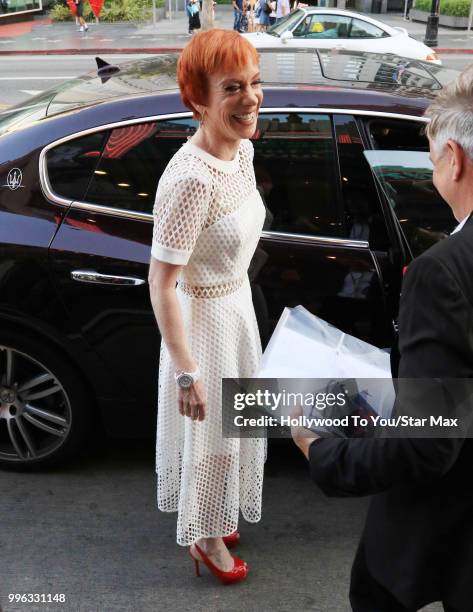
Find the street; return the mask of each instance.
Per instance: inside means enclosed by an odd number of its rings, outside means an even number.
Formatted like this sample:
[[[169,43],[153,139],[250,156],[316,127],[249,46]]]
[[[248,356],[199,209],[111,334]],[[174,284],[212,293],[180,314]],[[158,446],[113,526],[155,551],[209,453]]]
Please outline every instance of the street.
[[[0,549],[1,553],[0,569],[1,581],[0,606],[3,612],[69,611],[78,612],[152,612],[170,610],[267,611],[308,610],[320,612],[349,612],[347,594],[351,564],[363,523],[368,500],[364,498],[327,499],[309,479],[306,461],[289,440],[271,442],[263,494],[263,519],[258,525],[240,523],[242,539],[237,551],[249,564],[251,572],[247,580],[234,586],[221,587],[204,567],[201,578],[196,577],[186,549],[175,545],[175,515],[157,511],[153,441],[142,442],[112,442],[100,450],[88,449],[81,458],[60,469],[37,473],[2,472]],[[16,593],[65,594],[65,604],[8,604],[8,595]],[[438,612],[443,608],[436,604],[424,608],[425,612]]]
[[[0,109],[23,102],[31,96],[58,85],[62,81],[79,76],[96,68],[95,60],[93,55],[57,55],[51,56],[34,55],[30,56],[0,56]],[[445,54],[441,57],[444,67],[462,70],[472,63],[473,56],[468,54]],[[128,61],[148,56],[140,54],[119,55],[115,54],[109,55],[104,54],[102,58],[112,63]]]

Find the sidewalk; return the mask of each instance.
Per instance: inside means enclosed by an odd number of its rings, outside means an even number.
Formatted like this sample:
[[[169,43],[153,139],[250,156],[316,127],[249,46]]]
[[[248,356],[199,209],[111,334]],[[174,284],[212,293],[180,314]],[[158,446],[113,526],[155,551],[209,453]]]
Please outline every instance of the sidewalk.
[[[189,39],[187,32],[188,20],[183,11],[177,13],[173,12],[172,19],[166,18],[157,22],[156,27],[151,23],[90,23],[88,32],[80,33],[73,22],[55,23],[44,17],[38,20],[7,25],[0,25],[0,55],[23,54],[76,54],[113,53],[155,53],[180,50]],[[439,44],[437,51],[441,53],[473,54],[473,32],[440,27],[438,38]],[[425,35],[426,24],[405,21],[400,14],[382,14],[371,16],[391,26],[406,28],[411,36],[422,41]],[[216,7],[215,27],[231,28],[233,24],[233,12],[230,5],[221,5]]]

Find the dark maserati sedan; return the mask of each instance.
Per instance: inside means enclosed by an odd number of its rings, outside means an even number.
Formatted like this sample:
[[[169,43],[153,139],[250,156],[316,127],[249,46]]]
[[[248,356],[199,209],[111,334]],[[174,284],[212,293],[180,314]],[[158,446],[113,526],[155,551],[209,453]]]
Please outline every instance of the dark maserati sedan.
[[[157,183],[169,159],[196,128],[196,121],[182,104],[175,84],[176,55],[163,55],[114,67],[102,65],[94,72],[55,88],[0,116],[0,466],[18,467],[39,466],[62,459],[84,445],[95,430],[117,437],[153,436],[155,424],[159,337],[149,298],[147,279],[153,223],[152,210]],[[430,100],[456,74],[439,67],[388,55],[352,54],[325,50],[269,51],[260,51],[265,97],[254,139],[256,181],[267,208],[266,226],[249,272],[263,345],[268,339],[284,307],[300,304],[343,330],[381,347],[390,345],[396,318],[402,272],[411,258],[451,231],[455,223],[449,209],[433,189],[422,115]]]

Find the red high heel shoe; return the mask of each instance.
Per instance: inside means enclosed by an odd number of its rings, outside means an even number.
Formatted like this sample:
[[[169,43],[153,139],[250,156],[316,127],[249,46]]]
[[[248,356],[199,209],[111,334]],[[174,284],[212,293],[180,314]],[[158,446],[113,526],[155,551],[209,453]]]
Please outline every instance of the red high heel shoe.
[[[200,556],[202,561],[214,576],[224,584],[231,584],[245,579],[248,574],[249,569],[245,561],[237,557],[233,557],[234,563],[232,570],[226,572],[220,569],[213,563],[196,543],[194,543],[194,547]],[[189,549],[189,553],[195,564],[196,576],[200,576],[199,560],[192,555],[191,549]]]
[[[239,543],[240,539],[240,535],[238,531],[236,531],[231,534],[222,538],[227,548],[230,549],[234,547]]]

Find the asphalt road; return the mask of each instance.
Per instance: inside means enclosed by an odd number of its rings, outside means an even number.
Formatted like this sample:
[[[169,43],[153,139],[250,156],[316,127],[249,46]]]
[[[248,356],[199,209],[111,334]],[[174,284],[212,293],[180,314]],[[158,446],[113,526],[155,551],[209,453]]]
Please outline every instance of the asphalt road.
[[[279,612],[294,610],[321,612],[348,612],[347,590],[351,563],[363,522],[368,500],[325,498],[309,479],[306,461],[290,441],[278,441],[270,448],[263,494],[263,519],[258,525],[240,524],[242,541],[236,552],[249,563],[251,573],[245,582],[224,588],[203,568],[201,578],[195,578],[193,565],[185,549],[175,544],[175,515],[157,511],[153,442],[111,442],[102,450],[88,449],[81,458],[60,469],[41,473],[0,472],[0,608],[5,612],[142,612],[186,611]],[[10,604],[8,594],[65,594],[66,603]],[[434,603],[423,610],[438,612],[443,608]]]
[[[96,68],[94,56],[85,55],[71,56],[9,56],[0,58],[0,109],[25,101],[31,96],[58,85],[62,81],[78,76]],[[461,70],[473,62],[473,55],[464,54],[460,55],[445,54],[441,59],[446,67]],[[112,55],[103,57],[110,62],[121,62],[147,56],[135,54],[131,55]]]

